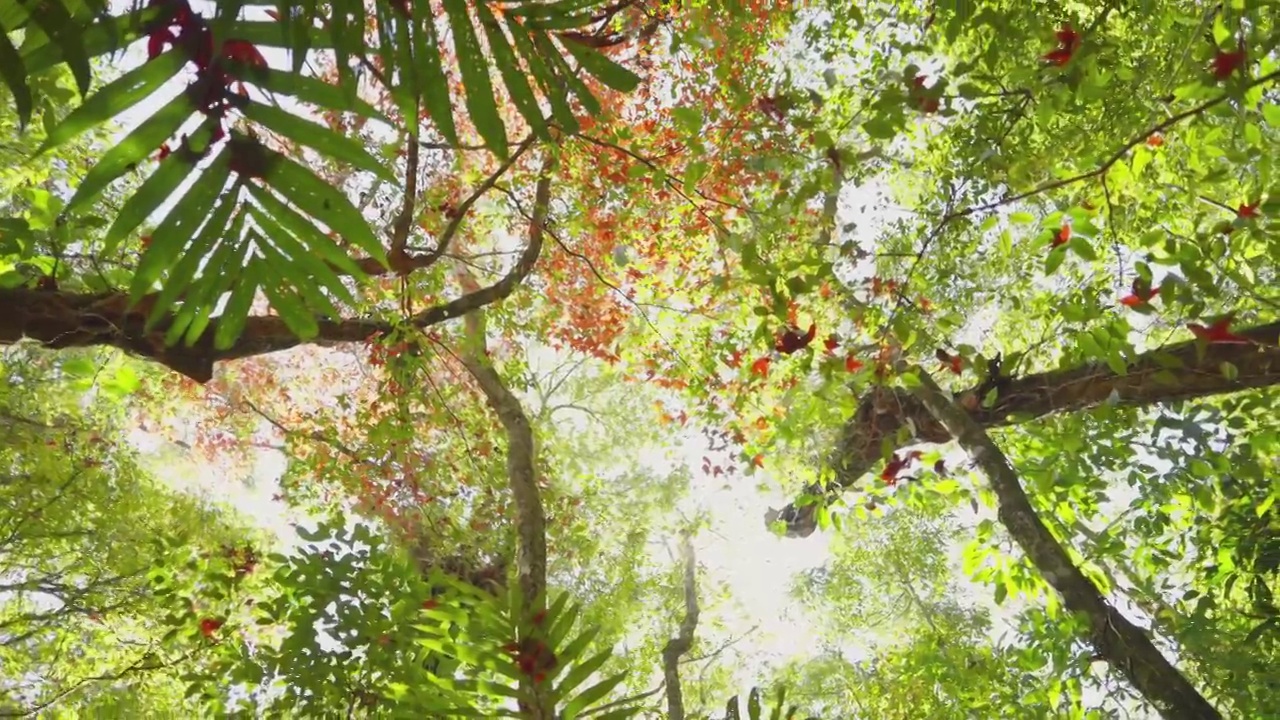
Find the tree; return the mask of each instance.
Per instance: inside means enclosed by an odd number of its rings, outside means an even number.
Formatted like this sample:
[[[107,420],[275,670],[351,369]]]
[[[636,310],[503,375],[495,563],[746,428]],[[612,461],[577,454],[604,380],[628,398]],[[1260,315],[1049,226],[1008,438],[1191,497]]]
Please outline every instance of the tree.
[[[467,567],[507,557],[518,596],[486,616],[512,625],[517,657],[502,686],[532,718],[604,700],[616,674],[577,697],[547,685],[536,618],[549,611],[548,501],[573,494],[539,437],[564,431],[529,412],[531,348],[588,356],[625,378],[659,386],[661,422],[706,431],[705,475],[764,472],[804,494],[769,521],[791,536],[857,523],[916,494],[993,509],[971,554],[994,562],[978,574],[998,595],[1038,601],[1019,642],[1063,673],[1093,657],[1166,718],[1264,710],[1275,627],[1274,426],[1260,411],[1275,392],[1280,335],[1274,311],[1277,197],[1270,158],[1277,121],[1274,19],[1258,8],[1195,5],[1063,9],[884,2],[856,9],[818,3],[461,3],[440,4],[348,3],[321,9],[221,3],[208,19],[184,3],[161,1],[116,17],[91,4],[48,3],[35,13],[9,2],[5,29],[6,83],[22,123],[42,107],[46,153],[144,99],[187,66],[196,79],[101,157],[52,212],[50,199],[17,208],[5,226],[20,253],[59,259],[75,244],[66,233],[112,183],[156,152],[159,164],[78,252],[125,269],[96,287],[83,268],[44,261],[44,278],[17,277],[0,295],[0,341],[34,340],[53,350],[109,345],[227,391],[231,404],[286,436],[295,468],[285,493],[298,502],[353,505],[407,546],[439,520],[468,543]],[[338,397],[306,411],[275,389],[269,405],[253,391],[306,355],[262,357],[307,345],[335,348],[361,343],[369,355],[316,385]],[[148,58],[62,116],[44,105],[56,65],[85,94],[96,76],[90,59],[145,39]],[[487,703],[492,676],[479,671],[457,701]],[[1205,638],[1217,628],[1256,647],[1237,656]],[[890,665],[902,671],[938,662],[910,647]],[[583,658],[549,645],[565,668]],[[969,462],[933,447],[955,441]],[[857,200],[894,208],[858,214]],[[266,47],[290,48],[291,58],[267,58]],[[1085,708],[1075,683],[1065,692],[1074,707]],[[993,547],[1007,536],[1022,555]],[[1231,684],[1215,667],[1230,657]]]

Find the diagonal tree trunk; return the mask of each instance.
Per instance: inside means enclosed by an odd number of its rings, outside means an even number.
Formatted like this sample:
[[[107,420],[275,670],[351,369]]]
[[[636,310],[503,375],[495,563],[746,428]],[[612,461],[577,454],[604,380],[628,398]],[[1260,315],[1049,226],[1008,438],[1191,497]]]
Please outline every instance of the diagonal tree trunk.
[[[1054,413],[1080,411],[1109,402],[1133,406],[1146,406],[1229,393],[1280,384],[1280,321],[1240,331],[1254,344],[1210,344],[1192,340],[1140,354],[1121,376],[1105,366],[1092,364],[1013,378],[1003,385],[993,407],[970,410],[966,414],[982,429],[1022,422]],[[842,429],[830,461],[836,477],[828,487],[809,486],[805,493],[819,495],[852,486],[882,458],[883,440],[900,446],[898,434],[912,427],[916,441],[943,443],[952,437],[917,397],[902,389],[874,387],[863,397],[853,418]],[[787,537],[806,537],[816,529],[816,504],[790,504],[780,512],[771,511],[766,520],[784,519]]]
[[[1098,654],[1129,681],[1166,719],[1217,720],[1220,714],[1163,655],[1144,631],[1135,625],[1109,603],[1094,583],[1087,578],[1037,515],[1010,462],[970,414],[954,403],[929,375],[921,371],[921,384],[913,394],[971,456],[985,475],[997,498],[998,518],[1047,582],[1060,594],[1067,609],[1084,616],[1089,623],[1088,639]]]

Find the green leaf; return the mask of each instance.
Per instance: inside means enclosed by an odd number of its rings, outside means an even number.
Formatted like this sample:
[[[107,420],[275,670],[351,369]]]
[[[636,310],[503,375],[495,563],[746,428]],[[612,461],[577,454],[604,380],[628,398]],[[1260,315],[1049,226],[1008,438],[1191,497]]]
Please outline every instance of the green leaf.
[[[561,43],[586,71],[610,88],[625,93],[633,91],[641,82],[640,77],[631,71],[613,61],[601,53],[578,43],[570,39],[564,39]]]
[[[760,692],[758,687],[753,687],[750,691],[748,697],[748,717],[752,720],[761,720],[761,707]]]
[[[443,44],[436,31],[435,20],[429,4],[412,2],[410,6],[414,15],[414,54],[418,64],[419,83],[422,89],[424,105],[442,136],[452,145],[457,146],[459,141],[452,113],[450,85],[444,72],[440,54]]]
[[[1089,241],[1086,239],[1077,235],[1071,238],[1067,246],[1080,257],[1085,260],[1090,262],[1097,261],[1099,257]]]
[[[77,137],[91,129],[102,125],[151,95],[178,72],[187,62],[186,50],[173,49],[127,72],[95,93],[63,119],[37,151],[37,155],[47,152]]]
[[[88,56],[85,52],[83,38],[80,31],[80,22],[76,20],[68,13],[61,0],[45,0],[34,4],[29,10],[31,19],[41,28],[52,43],[57,45],[76,82],[77,86],[82,97],[87,93],[92,79]]]
[[[288,95],[298,100],[329,110],[339,110],[352,113],[370,119],[385,120],[385,116],[372,105],[360,98],[350,98],[349,94],[334,85],[315,78],[262,66],[228,62],[227,69],[231,76],[243,81],[248,82],[265,91]]]
[[[492,12],[485,3],[476,3],[475,7],[480,24],[485,32],[490,52],[503,78],[504,83],[514,104],[538,137],[544,140],[551,140],[546,125],[546,120],[525,74],[519,66],[515,53]]]
[[[485,143],[496,156],[504,161],[509,155],[505,126],[498,112],[488,71],[488,64],[468,14],[466,0],[442,0],[454,35],[454,45],[465,92],[466,105],[472,122]]]
[[[249,42],[256,45],[285,48],[296,48],[298,36],[305,30],[306,36],[306,47],[313,49],[333,49],[342,53],[343,44],[338,37],[338,27],[345,27],[345,23],[338,22],[333,24],[332,31],[315,27],[303,22],[287,23],[272,21],[239,21],[230,25],[226,36]],[[343,13],[334,12],[335,18]],[[347,64],[340,61],[340,65]]]
[[[237,203],[237,199],[234,192],[224,195],[218,205],[210,215],[204,226],[188,246],[182,249],[181,257],[169,267],[161,290],[154,300],[152,310],[147,320],[146,329],[152,328],[157,321],[165,315],[187,287],[214,247],[221,239]]]
[[[605,650],[582,662],[575,663],[571,669],[556,686],[554,693],[561,698],[568,697],[571,692],[600,668],[612,655],[612,650]]]
[[[155,153],[168,140],[196,110],[188,93],[181,93],[139,125],[124,138],[110,148],[92,167],[78,186],[65,211],[70,213],[95,200],[106,187]]]
[[[248,101],[241,106],[241,111],[246,118],[300,144],[310,147],[327,156],[373,174],[393,184],[397,182],[395,174],[365,150],[364,144],[319,124],[308,121],[297,115],[261,102]]]
[[[1014,224],[1031,224],[1035,222],[1035,216],[1029,212],[1021,211],[1014,212],[1009,215],[1009,221]]]
[[[162,161],[157,168],[122,206],[103,240],[104,245],[103,254],[110,255],[126,235],[138,227],[181,185],[196,166],[196,161],[186,152],[180,150],[172,153]]]
[[[264,178],[269,185],[301,210],[324,223],[349,242],[385,264],[385,251],[360,213],[344,194],[289,158],[273,151],[263,150],[271,157],[270,168]]]
[[[34,107],[31,92],[26,80],[28,70],[17,50],[10,41],[7,33],[0,33],[0,74],[11,93],[18,113],[20,130],[29,123]]]
[[[214,329],[214,346],[220,350],[226,350],[234,345],[244,331],[244,326],[248,319],[248,312],[251,308],[259,285],[259,271],[255,262],[245,269],[223,308],[223,314],[218,316],[218,328]]]
[[[577,132],[580,127],[568,102],[564,84],[560,82],[550,67],[544,63],[527,30],[508,12],[506,26],[512,37],[516,46],[551,107],[553,117],[565,132],[572,134]]]
[[[290,331],[303,340],[310,340],[319,334],[319,325],[315,316],[308,309],[281,274],[268,262],[260,262],[263,279],[261,287],[271,304]]]
[[[566,704],[565,714],[575,714],[587,709],[604,698],[624,681],[627,677],[627,673],[619,673],[605,679],[583,691]]]
[[[329,237],[303,216],[255,184],[249,184],[247,188],[251,197],[280,225],[306,246],[308,252],[318,254],[323,261],[356,278],[364,275],[357,264]]]
[[[230,156],[224,145],[209,167],[168,212],[165,217],[152,233],[152,240],[140,259],[130,289],[133,302],[137,302],[142,296],[152,291],[154,283],[166,269],[172,266],[177,256],[188,244],[189,240],[209,217],[211,208],[221,195],[230,174]]]
[[[251,207],[250,212],[268,241],[278,249],[277,253],[284,262],[279,267],[296,268],[303,270],[299,277],[304,274],[332,292],[349,305],[355,305],[355,298],[340,278],[328,264],[308,251],[286,230],[263,212]],[[337,317],[339,313],[322,293],[306,291],[316,286],[309,282],[301,282],[299,289],[320,308],[329,311],[330,317]]]
[[[1051,249],[1046,258],[1044,272],[1045,275],[1053,275],[1062,264],[1066,256],[1066,247],[1061,246]]]
[[[176,11],[175,7],[167,3],[162,3],[114,16],[100,16],[81,33],[81,51],[89,58],[122,49],[142,37],[144,28],[162,17],[171,17]],[[28,74],[32,75],[55,66],[63,60],[62,49],[57,43],[46,40],[38,43],[24,44],[22,55]]]
[[[567,88],[576,96],[583,107],[590,115],[598,115],[601,111],[601,106],[588,87],[566,62],[550,38],[544,34],[535,32],[531,35],[538,52],[546,61]]]

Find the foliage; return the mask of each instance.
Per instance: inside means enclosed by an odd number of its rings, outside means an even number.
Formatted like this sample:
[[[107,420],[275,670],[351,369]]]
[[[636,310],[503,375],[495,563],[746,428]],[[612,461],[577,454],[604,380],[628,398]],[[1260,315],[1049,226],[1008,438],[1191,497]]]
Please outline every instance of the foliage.
[[[185,705],[175,676],[199,660],[194,654],[181,652],[164,638],[166,629],[157,616],[163,606],[148,590],[148,573],[179,571],[199,548],[211,549],[239,540],[245,533],[200,501],[173,493],[142,470],[135,452],[115,439],[123,427],[119,405],[108,399],[82,402],[74,382],[59,379],[58,367],[12,352],[4,361],[0,402],[5,478],[0,484],[0,526],[4,529],[0,566],[0,667],[4,667],[5,711],[26,714],[53,708],[59,713],[191,712],[194,706]],[[194,626],[188,608],[178,616],[182,625]],[[65,357],[62,366],[86,358]]]
[[[221,713],[461,714],[658,713],[646,690],[684,603],[647,544],[699,520],[693,488],[753,478],[805,496],[776,527],[805,515],[834,538],[832,560],[800,586],[831,651],[781,665],[777,676],[802,711],[838,716],[1104,715],[1121,709],[1158,712],[1162,677],[1233,717],[1275,716],[1279,572],[1275,402],[1280,195],[1276,172],[1280,30],[1267,3],[877,3],[656,1],[217,3],[211,11],[168,0],[115,13],[99,3],[0,1],[6,144],[0,178],[0,340],[43,342],[78,384],[131,399],[139,412],[285,443],[281,500],[335,520],[305,533],[302,548],[272,555],[233,542],[215,552],[178,532],[161,545],[145,602],[164,604],[165,652],[189,665],[188,690]],[[204,384],[143,378],[117,358],[104,378],[80,347],[112,345]],[[907,407],[937,381],[956,393],[921,415]],[[928,448],[962,435],[943,416],[951,409],[984,444]],[[30,453],[25,470],[57,479],[53,454]],[[680,715],[675,669],[663,667],[670,714]],[[1164,676],[1134,664],[1135,646],[1151,648]],[[720,694],[728,683],[723,661],[700,684]],[[693,462],[647,457],[696,446]],[[722,630],[714,619],[697,626],[698,642]],[[750,693],[746,714],[764,716],[761,694]],[[546,582],[564,594],[519,597]],[[109,72],[104,59],[146,51]],[[120,504],[95,494],[84,509]]]

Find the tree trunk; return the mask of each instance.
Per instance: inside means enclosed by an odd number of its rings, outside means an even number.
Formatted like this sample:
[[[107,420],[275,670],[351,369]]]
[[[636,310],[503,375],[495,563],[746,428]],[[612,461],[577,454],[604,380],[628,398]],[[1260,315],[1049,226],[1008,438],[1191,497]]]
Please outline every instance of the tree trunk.
[[[1222,716],[1160,652],[1146,633],[1131,622],[1109,603],[1093,582],[1087,578],[1037,515],[1010,462],[971,415],[956,405],[931,377],[921,371],[922,384],[914,390],[915,396],[974,459],[996,494],[999,520],[1048,583],[1060,594],[1067,609],[1085,616],[1089,624],[1088,639],[1098,654],[1129,681],[1166,719],[1216,720]]]

